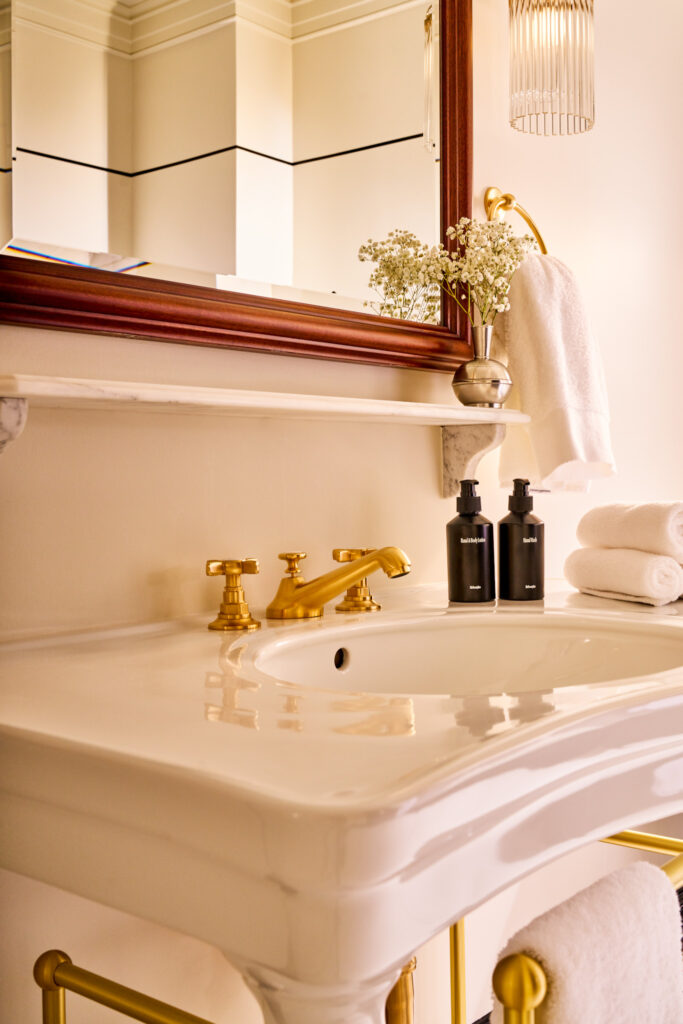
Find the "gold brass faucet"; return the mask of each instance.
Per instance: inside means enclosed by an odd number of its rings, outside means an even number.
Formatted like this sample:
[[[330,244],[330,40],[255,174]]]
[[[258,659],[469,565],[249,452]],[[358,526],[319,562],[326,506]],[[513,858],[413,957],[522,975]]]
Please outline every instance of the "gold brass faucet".
[[[372,599],[367,583],[367,578],[363,578],[356,582],[348,589],[344,599],[334,607],[336,612],[361,612],[381,610],[381,606]],[[332,554],[335,561],[340,562],[350,562],[373,552],[375,549],[359,549],[334,549]]]
[[[338,568],[307,582],[303,578],[298,562],[307,556],[303,552],[283,553],[277,556],[287,562],[286,576],[280,583],[278,590],[266,613],[267,619],[292,619],[321,617],[324,604],[341,594],[352,585],[378,569],[382,569],[390,579],[408,574],[411,567],[410,558],[398,547],[385,547],[372,551],[364,556],[343,564]]]

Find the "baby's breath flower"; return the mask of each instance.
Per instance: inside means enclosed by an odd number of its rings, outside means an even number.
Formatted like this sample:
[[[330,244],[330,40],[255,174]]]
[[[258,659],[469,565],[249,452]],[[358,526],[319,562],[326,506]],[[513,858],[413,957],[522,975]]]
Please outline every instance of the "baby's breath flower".
[[[420,242],[416,236],[407,230],[393,230],[381,243],[370,239],[360,247],[358,254],[359,260],[373,262],[377,265],[370,275],[369,284],[379,293],[380,301],[365,304],[370,306],[380,315],[432,323],[439,323],[441,285],[449,259],[442,245],[430,247]]]
[[[521,264],[530,250],[537,250],[538,246],[531,236],[515,237],[509,224],[505,222],[479,222],[463,217],[456,226],[449,226],[446,230],[446,237],[455,241],[455,247],[449,254],[449,263],[441,283],[444,290],[456,300],[474,325],[476,311],[480,324],[491,324],[498,313],[509,310],[508,295],[511,277]],[[462,285],[467,285],[467,296],[461,292]]]
[[[368,303],[378,314],[397,318],[439,323],[441,289],[452,296],[474,325],[476,311],[478,322],[485,324],[493,323],[497,314],[509,310],[508,295],[511,277],[529,252],[539,248],[531,236],[515,237],[510,226],[504,222],[480,222],[463,218],[457,224],[446,229],[447,238],[456,242],[452,251],[447,251],[442,244],[430,247],[420,242],[415,235],[405,230],[393,230],[381,243],[370,239],[359,248],[359,260],[375,262],[376,266],[368,281],[381,297],[379,302]]]

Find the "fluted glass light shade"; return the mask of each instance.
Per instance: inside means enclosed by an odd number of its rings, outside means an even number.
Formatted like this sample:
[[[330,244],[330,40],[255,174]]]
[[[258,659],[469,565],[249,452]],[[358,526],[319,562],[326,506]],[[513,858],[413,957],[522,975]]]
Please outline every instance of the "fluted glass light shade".
[[[541,135],[566,135],[588,131],[594,124],[593,0],[509,0],[510,26],[510,123],[516,130]]]

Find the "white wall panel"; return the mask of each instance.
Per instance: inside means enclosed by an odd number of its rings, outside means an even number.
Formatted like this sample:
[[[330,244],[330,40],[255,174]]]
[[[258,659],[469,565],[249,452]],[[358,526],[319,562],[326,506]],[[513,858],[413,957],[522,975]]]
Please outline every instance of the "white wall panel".
[[[17,156],[12,177],[13,207],[13,236],[23,240],[91,252],[117,252],[121,255],[128,255],[131,240],[126,228],[130,223],[130,180],[95,169],[43,158],[20,152]]]
[[[132,62],[135,100],[134,139],[133,147],[135,170],[142,170],[220,149],[235,144],[235,25],[230,24],[138,57]]]
[[[294,47],[294,108],[295,114],[294,159],[301,160],[422,132],[424,12],[421,7],[408,7],[376,19],[342,26],[337,30],[297,42]]]
[[[264,278],[274,284],[291,284],[293,273],[293,254],[292,249],[293,169],[289,166],[238,150],[236,157],[237,172],[235,204],[236,274],[241,277],[259,280]]]
[[[433,244],[437,241],[436,217],[439,206],[434,156],[422,146],[422,139],[402,143],[301,165],[294,168],[294,283],[300,287],[372,299],[377,298],[368,288],[367,281],[375,265],[358,261],[358,247],[371,237],[379,241],[395,228],[411,230],[426,243]]]
[[[13,33],[12,60],[13,124],[14,145],[124,171],[132,170],[129,126],[131,109],[131,64],[127,58],[82,41],[20,22]]]
[[[247,22],[239,22],[236,27],[235,70],[236,92],[236,139],[240,146],[287,160],[292,160],[293,134],[293,89],[292,45],[288,40],[263,31]]]
[[[235,223],[236,155],[234,151],[133,178],[134,253],[143,258],[175,266],[228,274],[235,272]]]

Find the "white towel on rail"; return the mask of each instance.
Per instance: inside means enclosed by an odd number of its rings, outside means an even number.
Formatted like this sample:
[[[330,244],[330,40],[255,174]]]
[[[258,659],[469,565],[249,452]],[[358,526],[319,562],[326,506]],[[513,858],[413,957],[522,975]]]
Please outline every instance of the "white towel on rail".
[[[569,583],[582,592],[619,600],[626,600],[658,606],[676,601],[683,593],[683,568],[672,558],[633,549],[621,548],[579,548],[569,555],[564,566],[564,574]]]
[[[532,417],[529,425],[508,425],[500,456],[500,483],[507,488],[515,477],[528,478],[535,489],[587,491],[590,480],[610,476],[616,473],[610,437],[607,396],[600,352],[592,334],[574,274],[555,257],[530,254],[513,277],[510,292],[510,310],[496,319],[494,357],[501,358],[503,349],[514,385],[506,407],[519,409]]]
[[[546,972],[549,982],[548,995],[536,1012],[536,1024],[672,1024],[683,1023],[683,963],[681,959],[681,923],[676,893],[664,872],[646,862],[637,862],[614,872],[531,922],[510,940],[500,957],[523,951],[538,960]],[[501,1024],[503,1018],[500,1004],[495,1000],[491,1024]]]
[[[595,508],[586,513],[579,522],[577,532],[579,543],[586,547],[633,548],[670,557],[683,564],[683,501],[672,502],[654,502],[638,504],[611,504]]]

